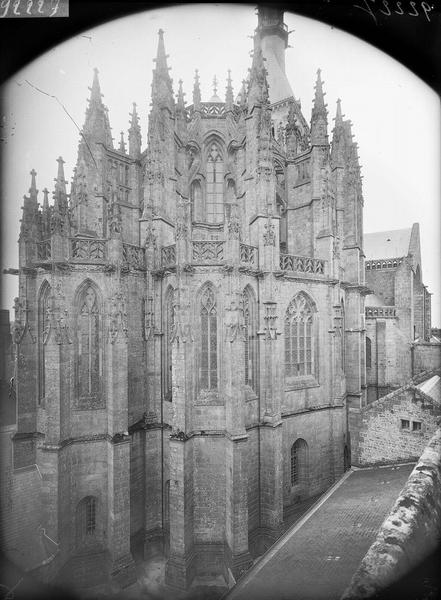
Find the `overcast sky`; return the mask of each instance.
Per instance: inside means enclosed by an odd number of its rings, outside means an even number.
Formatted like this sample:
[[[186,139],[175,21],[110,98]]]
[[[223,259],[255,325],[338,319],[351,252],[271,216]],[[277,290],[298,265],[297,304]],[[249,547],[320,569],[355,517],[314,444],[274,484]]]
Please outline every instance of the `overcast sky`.
[[[137,102],[145,146],[151,79],[159,28],[163,28],[175,93],[179,78],[183,79],[187,102],[191,103],[194,69],[199,68],[203,101],[211,97],[213,76],[218,76],[218,96],[224,96],[226,72],[230,69],[236,94],[251,64],[252,35],[257,23],[256,11],[248,5],[198,4],[155,9],[113,21],[82,33],[44,54],[15,75],[4,87],[6,113],[2,115],[4,164],[2,238],[4,267],[18,267],[18,239],[23,195],[28,192],[31,168],[37,170],[37,187],[52,189],[59,155],[64,158],[66,179],[70,180],[75,165],[79,133],[75,124],[82,126],[94,68],[97,67],[116,147],[122,130],[127,131],[132,102]],[[322,69],[331,131],[337,98],[341,97],[343,114],[352,120],[362,166],[365,232],[406,228],[419,221],[421,234],[423,279],[432,293],[432,324],[440,326],[440,156],[440,103],[436,93],[402,65],[363,41],[328,25],[286,12],[285,21],[291,33],[286,57],[286,68],[295,96],[301,100],[304,115],[309,122],[317,67]],[[2,308],[10,308],[17,293],[17,277],[7,275],[3,281]],[[35,90],[25,80],[47,93],[56,96],[69,113],[70,118],[56,100]]]

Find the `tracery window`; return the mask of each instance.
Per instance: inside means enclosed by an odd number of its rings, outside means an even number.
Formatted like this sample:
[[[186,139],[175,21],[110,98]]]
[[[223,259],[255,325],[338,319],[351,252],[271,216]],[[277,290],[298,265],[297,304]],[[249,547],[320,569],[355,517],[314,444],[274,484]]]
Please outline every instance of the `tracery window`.
[[[89,284],[80,296],[77,324],[78,357],[77,364],[77,380],[79,395],[80,398],[97,398],[100,393],[102,369],[101,350],[101,313],[97,293],[93,286]]]
[[[172,343],[171,341],[173,333],[175,319],[174,306],[174,291],[171,287],[167,294],[166,300],[165,321],[165,334],[164,338],[165,346],[165,382],[166,400],[172,400]]]
[[[218,375],[217,368],[217,315],[216,300],[214,291],[211,285],[206,285],[202,292],[200,306],[201,338],[200,377],[200,382],[201,388],[210,390],[217,388]]]
[[[291,486],[307,483],[308,463],[308,447],[306,441],[300,438],[291,446],[291,453],[290,476]]]
[[[217,145],[213,143],[210,148],[208,153],[207,166],[206,201],[206,220],[210,223],[218,223],[222,222],[224,218],[223,209],[224,168],[222,156]]]
[[[244,291],[242,296],[244,321],[244,382],[257,392],[257,338],[256,321],[257,315],[255,298],[251,289],[248,286]]]
[[[285,374],[286,378],[314,375],[315,371],[314,348],[314,310],[311,300],[303,293],[299,293],[292,300],[287,309],[285,317]]]
[[[46,394],[45,385],[45,337],[48,327],[48,316],[49,302],[51,289],[48,283],[44,282],[41,287],[38,311],[38,402],[40,405]]]

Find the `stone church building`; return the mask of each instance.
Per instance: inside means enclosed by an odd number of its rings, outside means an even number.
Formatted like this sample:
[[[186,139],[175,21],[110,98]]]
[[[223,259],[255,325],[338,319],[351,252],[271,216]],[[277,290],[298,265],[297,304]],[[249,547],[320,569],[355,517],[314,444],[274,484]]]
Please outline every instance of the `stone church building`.
[[[7,546],[19,549],[16,560],[28,556],[34,574],[42,579],[92,587],[102,583],[100,576],[122,588],[135,581],[134,558],[164,551],[167,558],[166,583],[182,590],[206,577],[236,578],[280,535],[284,519],[298,502],[326,490],[350,464],[347,406],[360,407],[366,403],[365,332],[365,270],[363,248],[363,199],[357,147],[338,100],[332,131],[319,69],[317,73],[311,119],[307,121],[285,75],[284,54],[289,38],[282,11],[260,7],[250,73],[236,96],[228,74],[225,93],[203,101],[196,71],[191,104],[185,104],[182,83],[173,88],[161,29],[153,74],[147,140],[142,141],[138,113],[134,105],[127,140],[113,145],[109,117],[95,72],[69,194],[60,156],[52,204],[47,188],[39,195],[34,170],[28,195],[24,200],[19,243],[19,291],[15,311],[17,425],[5,494],[9,513],[2,527]]]

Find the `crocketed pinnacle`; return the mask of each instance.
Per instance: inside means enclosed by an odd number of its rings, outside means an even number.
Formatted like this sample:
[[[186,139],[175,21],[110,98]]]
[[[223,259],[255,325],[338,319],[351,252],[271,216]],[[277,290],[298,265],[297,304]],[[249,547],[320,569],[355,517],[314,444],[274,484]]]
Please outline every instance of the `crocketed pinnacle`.
[[[64,174],[64,168],[63,166],[65,162],[61,156],[57,158],[58,165],[57,176],[54,181],[55,181],[55,193],[60,193],[66,195],[66,182]]]
[[[193,104],[195,109],[200,108],[201,98],[200,81],[198,69],[196,69],[195,72],[193,91]]]
[[[250,78],[248,90],[248,107],[251,108],[255,105],[259,105],[268,102],[268,85],[266,75],[266,71],[259,37],[255,34],[254,39],[254,44],[253,59],[250,74]]]
[[[38,191],[36,187],[36,177],[37,173],[33,168],[30,173],[31,177],[31,184],[29,189],[30,197],[32,198],[36,198]]]
[[[231,110],[233,106],[234,100],[233,88],[232,87],[231,72],[228,68],[227,77],[226,95],[225,98],[226,110]]]
[[[327,109],[324,100],[325,93],[323,91],[323,83],[321,79],[321,70],[317,69],[317,78],[315,86],[315,94],[312,111],[311,120],[311,143],[314,145],[328,145],[327,120]]]
[[[184,98],[185,94],[183,91],[183,82],[181,78],[178,83],[177,105],[177,110],[181,112],[185,111],[185,102]]]
[[[158,41],[157,54],[156,58],[154,59],[155,67],[153,71],[152,90],[152,102],[153,106],[173,108],[174,102],[172,83],[169,73],[169,68],[167,64],[167,60],[168,56],[165,51],[164,36],[164,32],[161,28],[158,32],[159,37]]]
[[[119,151],[123,153],[126,153],[126,146],[124,138],[124,133],[122,130],[120,133],[120,140],[119,147]]]

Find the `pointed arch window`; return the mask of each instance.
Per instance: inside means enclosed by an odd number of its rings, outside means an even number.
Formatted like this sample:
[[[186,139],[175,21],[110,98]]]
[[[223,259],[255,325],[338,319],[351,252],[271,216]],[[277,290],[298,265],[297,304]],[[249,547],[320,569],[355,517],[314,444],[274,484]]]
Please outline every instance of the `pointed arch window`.
[[[299,437],[291,447],[290,468],[290,478],[291,486],[307,483],[308,469],[308,447],[306,441],[300,438]]]
[[[257,314],[255,296],[251,289],[248,287],[244,290],[242,298],[243,302],[244,326],[244,383],[250,386],[253,390],[257,392],[257,334],[256,321]]]
[[[315,351],[314,318],[315,312],[312,301],[305,294],[301,293],[295,296],[288,306],[285,317],[285,376],[287,379],[304,376],[313,376],[316,370],[315,357]]]
[[[214,142],[209,149],[207,161],[206,203],[206,220],[210,223],[221,223],[224,219],[223,201],[224,179],[224,165],[221,153],[217,145]]]
[[[171,401],[172,397],[172,339],[175,321],[174,302],[174,291],[171,287],[167,294],[166,300],[165,321],[165,334],[164,338],[165,344],[165,399]]]
[[[371,368],[372,364],[372,357],[371,340],[370,338],[366,336],[366,368]]]
[[[211,285],[206,285],[202,291],[200,307],[201,336],[200,375],[200,381],[201,389],[210,390],[217,389],[218,378],[217,357],[217,311],[215,294]]]
[[[77,538],[79,543],[86,543],[92,541],[97,531],[97,499],[93,496],[87,496],[80,501],[77,508]]]
[[[89,284],[84,290],[79,299],[79,308],[77,322],[77,382],[79,395],[80,399],[96,399],[100,396],[102,372],[101,344],[102,340],[101,329],[101,313],[99,300],[95,288]]]
[[[199,180],[194,180],[191,185],[190,195],[191,199],[192,213],[192,221],[197,222],[203,222],[204,220],[203,202],[202,197],[202,190],[201,185]]]
[[[46,394],[45,377],[45,366],[46,362],[45,357],[45,347],[47,332],[48,332],[49,304],[51,292],[51,288],[47,282],[44,282],[41,289],[38,310],[38,403],[41,404]]]

